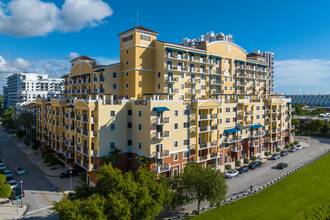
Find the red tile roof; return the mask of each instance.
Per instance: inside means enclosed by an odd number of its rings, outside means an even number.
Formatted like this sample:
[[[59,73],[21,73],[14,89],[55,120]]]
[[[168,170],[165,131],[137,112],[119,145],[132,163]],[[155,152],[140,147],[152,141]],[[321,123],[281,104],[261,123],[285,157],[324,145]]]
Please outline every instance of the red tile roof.
[[[263,56],[255,53],[251,53],[246,56],[248,57],[253,57],[258,56],[259,57],[263,57]]]
[[[123,34],[132,30],[139,30],[152,33],[157,35],[160,34],[156,32],[149,29],[145,28],[141,26],[137,26],[135,27],[130,29],[124,32],[117,35],[118,36],[122,35]]]
[[[70,61],[71,62],[75,61],[76,60],[88,60],[95,61],[95,60],[89,57],[83,55],[81,56],[76,58]]]

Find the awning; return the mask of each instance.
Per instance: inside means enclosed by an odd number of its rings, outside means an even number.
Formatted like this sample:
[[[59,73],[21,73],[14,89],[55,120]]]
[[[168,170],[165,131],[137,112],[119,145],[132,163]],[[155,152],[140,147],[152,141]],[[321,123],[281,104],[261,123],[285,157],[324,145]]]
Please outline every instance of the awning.
[[[290,102],[286,103],[289,104],[294,104],[296,103]]]
[[[265,126],[258,124],[260,125],[253,125],[249,128],[254,129],[260,128]]]
[[[226,133],[233,133],[239,131],[243,131],[241,129],[237,128],[233,128],[231,129],[227,129],[223,131]]]
[[[80,76],[87,76],[91,74],[89,73],[85,73],[87,74],[83,74]]]
[[[205,54],[193,52],[189,52],[189,54],[194,54],[202,56],[208,56]]]
[[[169,111],[170,110],[166,107],[155,107],[154,106],[153,111],[161,112],[165,111]]]
[[[165,49],[168,50],[175,51],[182,52],[186,53],[187,51],[173,48],[166,47]]]
[[[72,105],[68,105],[70,106],[66,106],[66,108],[74,108],[74,106]]]
[[[239,60],[235,60],[235,62],[247,63],[245,61]]]
[[[104,71],[104,68],[99,69],[93,71],[96,72]]]
[[[67,78],[69,76],[65,75],[60,78]]]
[[[213,55],[209,55],[209,57],[217,58],[220,59],[224,59],[222,57]]]
[[[74,76],[70,77],[72,78],[81,77],[79,76],[81,75],[76,75]]]

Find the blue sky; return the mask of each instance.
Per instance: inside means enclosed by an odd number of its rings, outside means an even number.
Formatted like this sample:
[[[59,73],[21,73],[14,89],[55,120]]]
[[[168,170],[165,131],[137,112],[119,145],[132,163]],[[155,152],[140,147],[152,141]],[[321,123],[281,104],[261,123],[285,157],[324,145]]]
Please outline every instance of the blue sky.
[[[209,3],[201,1],[146,1],[66,0],[9,0],[0,2],[0,73],[3,78],[11,72],[26,71],[45,72],[53,76],[60,76],[69,71],[69,60],[78,55],[86,55],[97,59],[102,65],[118,61],[119,57],[119,39],[116,35],[136,25],[136,10],[139,9],[139,24],[159,33],[158,39],[175,43],[179,43],[184,37],[195,38],[209,31],[222,32],[226,34],[233,34],[235,43],[243,47],[249,52],[253,50],[271,51],[275,53],[275,79],[276,91],[290,94],[299,93],[330,93],[330,16],[328,12],[330,8],[330,1],[312,1],[213,1]]]

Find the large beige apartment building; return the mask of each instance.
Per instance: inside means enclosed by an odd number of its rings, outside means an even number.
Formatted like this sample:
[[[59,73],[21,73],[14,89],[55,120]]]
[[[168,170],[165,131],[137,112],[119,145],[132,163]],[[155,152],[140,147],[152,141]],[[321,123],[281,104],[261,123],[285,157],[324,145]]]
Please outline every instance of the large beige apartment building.
[[[37,100],[37,120],[38,138],[44,148],[52,149],[57,157],[69,166],[80,166],[86,170],[88,183],[93,186],[96,181],[96,172],[102,165],[109,152],[117,148],[121,150],[120,158],[116,165],[124,171],[137,169],[139,165],[138,157],[146,157],[150,160],[149,168],[158,174],[170,176],[180,172],[189,161],[214,166],[224,171],[224,165],[254,155],[261,155],[267,151],[274,152],[277,147],[283,147],[285,143],[292,141],[291,122],[291,101],[280,95],[272,94],[269,89],[271,85],[270,70],[264,57],[255,53],[250,55],[242,48],[234,43],[231,35],[215,34],[193,40],[185,39],[180,45],[157,40],[158,33],[139,26],[118,35],[120,42],[120,62],[106,66],[98,65],[95,59],[84,56],[71,60],[71,72],[63,76],[65,83],[65,93],[57,98]]]

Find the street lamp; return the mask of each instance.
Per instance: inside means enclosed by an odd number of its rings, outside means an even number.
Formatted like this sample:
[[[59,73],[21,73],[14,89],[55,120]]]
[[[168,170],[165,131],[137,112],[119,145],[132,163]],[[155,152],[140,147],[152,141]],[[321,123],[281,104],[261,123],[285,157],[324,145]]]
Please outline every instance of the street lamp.
[[[21,208],[23,208],[23,180],[20,181],[21,187]]]
[[[72,170],[70,170],[70,193],[72,190]]]

